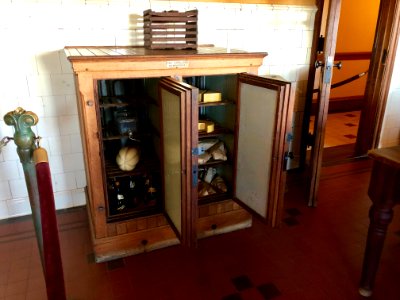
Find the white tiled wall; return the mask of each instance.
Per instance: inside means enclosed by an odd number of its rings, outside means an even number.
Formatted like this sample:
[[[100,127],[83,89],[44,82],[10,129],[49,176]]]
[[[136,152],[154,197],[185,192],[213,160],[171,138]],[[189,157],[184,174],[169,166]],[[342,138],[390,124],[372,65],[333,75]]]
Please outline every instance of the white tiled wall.
[[[209,3],[139,0],[0,0],[0,53],[1,61],[0,84],[0,137],[13,135],[12,128],[4,124],[2,115],[20,106],[27,110],[34,111],[39,117],[39,123],[34,129],[34,133],[43,137],[42,144],[48,151],[57,209],[76,206],[85,204],[84,188],[86,183],[73,76],[71,67],[63,52],[64,45],[129,45],[142,43],[142,36],[139,31],[137,21],[146,8],[158,11],[175,9],[182,11],[195,8],[199,9],[199,44],[213,44],[224,47],[239,48],[250,51],[267,51],[269,54],[259,71],[260,75],[275,74],[297,83],[296,108],[294,119],[298,122],[301,118],[309,60],[315,9],[311,7]],[[30,208],[22,171],[14,146],[11,142],[0,154],[0,219],[29,214]],[[294,152],[298,153],[297,149],[300,135],[300,126],[294,126]]]
[[[380,138],[379,147],[388,147],[393,146],[400,145],[400,45],[398,45],[397,50],[395,63],[392,75],[391,83],[388,97],[386,107],[384,120],[382,125],[382,129]]]

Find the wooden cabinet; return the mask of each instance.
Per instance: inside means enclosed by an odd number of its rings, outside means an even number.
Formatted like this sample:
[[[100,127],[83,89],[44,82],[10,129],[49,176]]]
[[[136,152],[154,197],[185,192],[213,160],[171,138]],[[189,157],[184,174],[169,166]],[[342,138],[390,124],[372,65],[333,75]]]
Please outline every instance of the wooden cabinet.
[[[97,262],[177,244],[195,247],[197,239],[251,226],[252,214],[257,214],[273,226],[279,225],[283,202],[285,154],[288,150],[289,132],[291,127],[292,97],[291,85],[286,81],[254,76],[267,53],[225,52],[222,48],[200,47],[196,50],[149,50],[138,47],[66,47],[65,52],[72,65],[75,74],[87,177],[88,208],[95,256]],[[122,147],[130,147],[139,153],[139,161],[133,170],[121,171],[116,162],[116,157]]]

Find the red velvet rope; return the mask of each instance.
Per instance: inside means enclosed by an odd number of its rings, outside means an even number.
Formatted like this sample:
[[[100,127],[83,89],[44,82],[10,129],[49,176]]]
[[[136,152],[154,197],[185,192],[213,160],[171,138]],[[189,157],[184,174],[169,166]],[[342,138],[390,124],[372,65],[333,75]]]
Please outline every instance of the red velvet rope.
[[[47,294],[49,300],[66,300],[62,263],[56,215],[55,210],[54,196],[52,186],[51,175],[49,165],[46,161],[36,164],[36,170],[38,187],[40,202],[41,221],[42,225],[43,243],[43,259],[46,284]]]

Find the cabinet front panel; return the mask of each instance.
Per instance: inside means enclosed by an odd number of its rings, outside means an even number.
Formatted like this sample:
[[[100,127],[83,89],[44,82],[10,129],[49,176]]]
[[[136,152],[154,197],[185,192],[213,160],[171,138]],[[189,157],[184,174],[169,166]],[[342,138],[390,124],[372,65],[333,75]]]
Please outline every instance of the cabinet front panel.
[[[179,233],[181,233],[181,192],[182,188],[181,183],[181,130],[181,108],[180,110],[181,101],[180,97],[164,89],[161,89],[162,107],[163,144],[164,142],[163,154],[164,166],[165,210],[171,220],[175,226]]]
[[[268,197],[270,177],[271,161],[275,130],[275,118],[277,103],[277,91],[250,85],[245,83],[241,83],[240,90],[238,137],[236,183],[236,197],[253,210],[265,218],[267,213]]]

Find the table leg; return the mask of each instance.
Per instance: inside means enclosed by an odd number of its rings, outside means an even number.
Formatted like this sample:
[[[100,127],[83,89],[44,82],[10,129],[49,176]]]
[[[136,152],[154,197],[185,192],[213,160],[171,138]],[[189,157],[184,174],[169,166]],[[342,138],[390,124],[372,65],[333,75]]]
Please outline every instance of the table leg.
[[[363,265],[360,284],[359,293],[363,296],[367,297],[371,296],[376,273],[378,269],[379,263],[388,226],[392,222],[393,212],[392,207],[380,207],[374,204],[370,208],[369,216],[370,222],[367,239]]]

